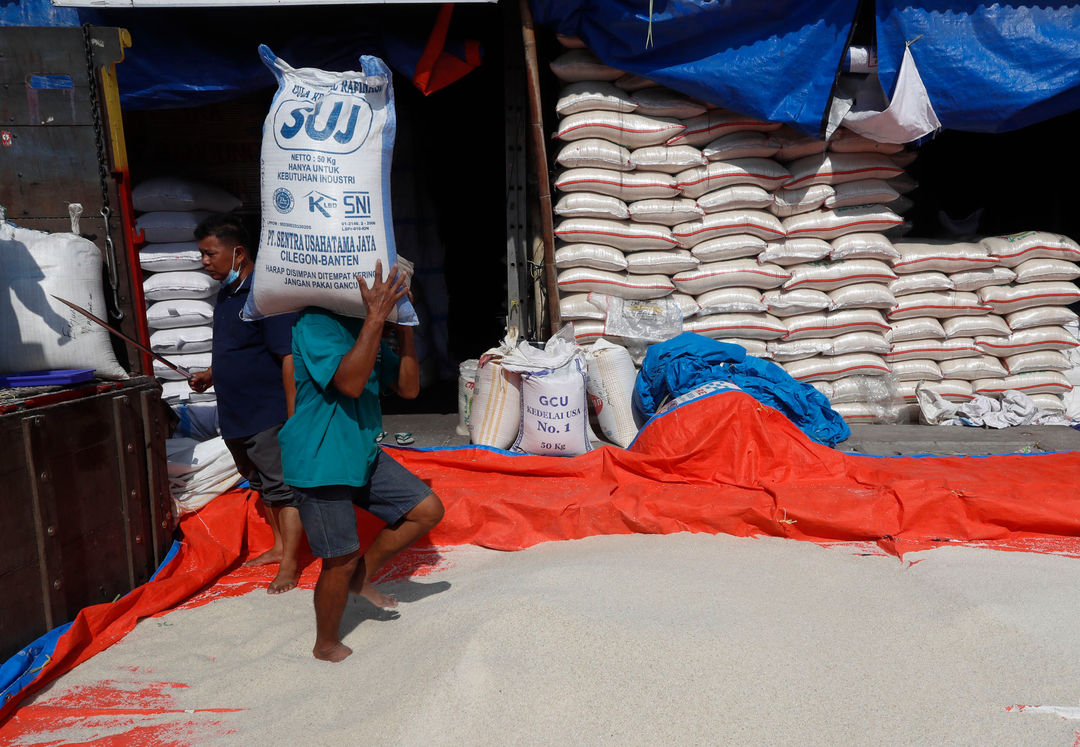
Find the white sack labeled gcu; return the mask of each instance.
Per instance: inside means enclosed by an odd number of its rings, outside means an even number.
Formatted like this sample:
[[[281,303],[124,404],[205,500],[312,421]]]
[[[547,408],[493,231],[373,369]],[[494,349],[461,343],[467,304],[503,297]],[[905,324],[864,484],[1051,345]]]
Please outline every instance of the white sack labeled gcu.
[[[264,123],[261,156],[261,200],[262,222],[253,289],[242,315],[247,319],[255,319],[316,306],[354,318],[367,315],[355,276],[373,282],[376,261],[381,260],[384,278],[397,259],[390,206],[390,172],[396,125],[391,73],[383,61],[370,55],[361,57],[363,72],[330,72],[311,68],[293,69],[261,44],[259,54],[278,80],[278,88]],[[403,298],[389,319],[400,324],[415,325],[418,319],[409,301]]]
[[[568,325],[547,341],[543,351],[523,341],[503,361],[504,369],[521,374],[521,420],[519,433],[511,451],[548,456],[576,456],[591,450],[586,395],[587,368],[583,352],[574,341],[572,325]]]

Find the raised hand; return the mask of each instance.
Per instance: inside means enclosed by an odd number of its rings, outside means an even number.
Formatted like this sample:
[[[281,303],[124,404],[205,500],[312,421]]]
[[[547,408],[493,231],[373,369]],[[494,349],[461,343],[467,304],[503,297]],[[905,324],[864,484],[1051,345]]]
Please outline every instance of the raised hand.
[[[405,284],[405,274],[400,272],[397,264],[393,265],[390,269],[385,280],[382,279],[382,267],[381,260],[376,260],[372,285],[368,286],[363,277],[358,273],[356,277],[364,303],[367,308],[369,317],[385,320],[393,310],[398,301],[407,295],[409,291]]]

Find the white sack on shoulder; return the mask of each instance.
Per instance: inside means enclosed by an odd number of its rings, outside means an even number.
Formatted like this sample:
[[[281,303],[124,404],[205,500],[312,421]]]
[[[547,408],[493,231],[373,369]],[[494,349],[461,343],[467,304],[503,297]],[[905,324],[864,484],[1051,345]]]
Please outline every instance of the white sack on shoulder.
[[[294,69],[262,45],[258,53],[279,83],[263,126],[261,200],[262,225],[252,291],[242,314],[249,320],[315,306],[353,318],[367,315],[356,277],[361,275],[370,285],[379,261],[385,278],[397,260],[390,203],[390,172],[396,124],[391,72],[383,61],[370,55],[361,57],[362,71],[331,72],[310,68]],[[409,325],[417,324],[416,314],[407,298],[400,300],[388,321]]]

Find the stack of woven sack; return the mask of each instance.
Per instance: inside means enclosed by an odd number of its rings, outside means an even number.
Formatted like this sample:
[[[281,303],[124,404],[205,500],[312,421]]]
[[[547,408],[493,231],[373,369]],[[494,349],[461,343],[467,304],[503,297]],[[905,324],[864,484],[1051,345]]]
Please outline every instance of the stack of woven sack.
[[[916,154],[900,145],[880,143],[840,127],[827,142],[704,103],[603,64],[588,49],[569,48],[550,65],[564,86],[558,100],[556,236],[559,242],[555,255],[562,319],[572,322],[581,345],[603,339],[625,346],[639,359],[643,342],[613,333],[610,297],[640,301],[671,298],[682,317],[681,329],[742,345],[750,354],[774,360],[796,379],[813,384],[850,421],[902,421],[917,417],[915,389],[921,385],[956,403],[1013,390],[1033,396],[1038,407],[1061,412],[1071,385],[1063,372],[1073,367],[1063,352],[1078,345],[1065,326],[1077,318],[1066,306],[1079,301],[1080,249],[1070,238],[1038,231],[966,242],[903,238],[910,228],[901,216],[914,205],[906,195],[918,185],[905,170]]]
[[[133,206],[140,214],[135,224],[147,242],[140,251],[140,264],[145,273],[143,287],[148,306],[146,311],[152,350],[178,365],[196,372],[210,368],[213,332],[213,307],[220,284],[203,270],[194,231],[199,222],[211,213],[232,211],[241,205],[239,199],[219,188],[195,180],[173,177],[157,177],[140,183],[133,191]],[[201,394],[192,392],[180,374],[155,361],[155,375],[162,380],[165,400],[171,404],[214,400],[213,390]]]
[[[887,375],[890,326],[884,315],[895,302],[888,284],[898,277],[889,264],[900,255],[885,234],[903,229],[902,212],[911,205],[902,195],[916,186],[903,169],[914,157],[900,146],[883,145],[842,129],[827,144],[787,128],[713,106],[604,65],[586,49],[571,49],[552,62],[552,70],[565,84],[556,107],[561,118],[556,135],[561,142],[554,161],[564,169],[556,176],[556,263],[562,318],[574,323],[577,340],[584,344],[603,338],[635,349],[633,341],[612,334],[603,295],[640,300],[672,298],[682,315],[681,329],[740,344],[751,354],[791,366],[792,375],[807,381],[828,381],[853,375]]]
[[[906,402],[913,402],[918,383],[952,402],[966,402],[979,395],[997,398],[1009,390],[1029,395],[1038,409],[1060,413],[1066,410],[1063,398],[1073,387],[1064,372],[1074,367],[1066,353],[1080,344],[1067,326],[1075,326],[1077,315],[1067,306],[1080,301],[1080,290],[1073,281],[1080,275],[1080,245],[1066,236],[1038,231],[1031,231],[1005,236],[991,237],[973,242],[899,242],[901,257],[893,266],[902,279],[922,279],[937,286],[900,299],[890,316],[894,321],[893,347],[887,357],[897,377],[904,377],[900,390]],[[896,330],[905,323],[907,334],[899,337]]]

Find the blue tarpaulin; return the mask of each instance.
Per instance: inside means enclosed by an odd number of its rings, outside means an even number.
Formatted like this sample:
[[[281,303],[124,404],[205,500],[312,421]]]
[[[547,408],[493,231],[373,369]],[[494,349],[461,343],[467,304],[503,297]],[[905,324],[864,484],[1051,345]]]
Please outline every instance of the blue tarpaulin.
[[[645,46],[650,26],[650,4],[643,0],[533,0],[532,7],[537,21],[563,34],[579,37],[607,64],[642,76],[707,101],[763,120],[789,123],[810,134],[818,134],[828,106],[835,76],[843,63],[858,1],[854,0],[742,2],[707,0],[653,0],[651,19],[652,46]]]
[[[876,0],[876,23],[879,77],[886,92],[892,92],[907,42],[937,116],[945,129],[979,132],[1003,132],[1018,129],[1080,108],[1080,3],[1049,3],[1036,5],[924,0],[916,4],[894,0]]]
[[[356,69],[361,55],[372,54],[385,58],[394,70],[414,79],[439,9],[436,5],[410,9],[408,13],[369,6],[268,7],[256,9],[229,7],[207,8],[95,9],[53,8],[48,0],[22,0],[13,3],[0,1],[0,26],[77,26],[83,24],[123,27],[130,32],[133,42],[117,72],[122,107],[126,110],[161,109],[202,105],[225,101],[274,85],[274,80],[258,58],[257,45],[266,43],[297,67],[313,67],[330,70]],[[447,38],[442,52],[463,61],[469,58],[464,41]],[[471,68],[464,62],[457,66],[458,75]]]
[[[650,416],[667,402],[713,381],[731,382],[759,401],[781,412],[814,441],[831,446],[849,438],[850,429],[839,414],[832,409],[827,398],[812,386],[794,379],[778,365],[749,355],[743,347],[718,341],[693,333],[683,333],[667,341],[650,346],[635,383],[633,406],[644,417]]]
[[[858,4],[857,0],[800,3],[783,0],[761,3],[708,0],[654,0],[652,6],[645,0],[532,0],[536,20],[562,34],[580,37],[605,63],[728,108],[769,121],[788,123],[807,133],[819,135],[837,73],[843,62]],[[924,0],[916,4],[887,0],[875,0],[879,73],[885,94],[892,95],[906,43],[916,40],[910,48],[934,109],[945,129],[1003,133],[1080,108],[1080,5],[1073,3],[1018,5],[949,0]],[[646,46],[651,21],[653,46]]]

